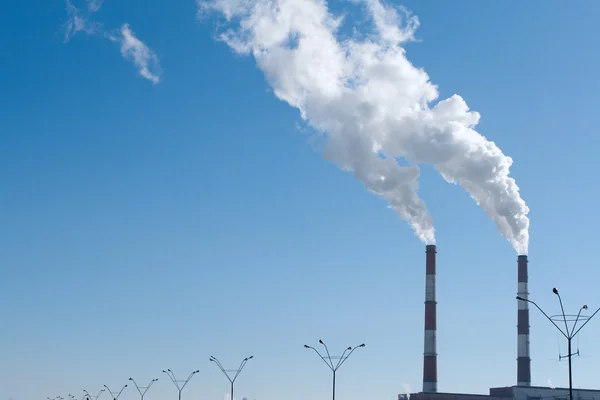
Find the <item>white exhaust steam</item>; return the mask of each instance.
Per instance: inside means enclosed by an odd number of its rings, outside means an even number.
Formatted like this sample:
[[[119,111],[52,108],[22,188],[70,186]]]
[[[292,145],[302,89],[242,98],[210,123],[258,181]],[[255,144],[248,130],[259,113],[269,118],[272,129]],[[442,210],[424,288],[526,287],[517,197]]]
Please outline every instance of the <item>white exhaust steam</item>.
[[[410,400],[412,390],[410,384],[404,383],[402,384],[404,391],[404,396],[405,396],[407,400]]]
[[[199,15],[214,11],[223,15],[231,26],[219,37],[239,54],[251,54],[266,77],[276,96],[299,110],[303,119],[325,138],[324,157],[350,172],[372,192],[386,199],[398,215],[410,224],[419,238],[427,244],[435,243],[433,222],[425,204],[418,194],[419,163],[430,164],[438,170],[445,180],[462,186],[491,219],[519,254],[527,254],[529,235],[528,207],[519,195],[519,188],[508,173],[513,159],[504,155],[498,147],[473,129],[479,121],[479,114],[470,110],[465,101],[457,95],[433,104],[440,95],[423,70],[415,67],[406,57],[402,44],[412,40],[419,20],[403,9],[385,5],[378,0],[352,0],[364,5],[373,28],[360,34],[355,27],[352,38],[343,39],[340,30],[343,18],[334,16],[323,0],[198,0]],[[397,158],[404,158],[409,166],[398,165]]]

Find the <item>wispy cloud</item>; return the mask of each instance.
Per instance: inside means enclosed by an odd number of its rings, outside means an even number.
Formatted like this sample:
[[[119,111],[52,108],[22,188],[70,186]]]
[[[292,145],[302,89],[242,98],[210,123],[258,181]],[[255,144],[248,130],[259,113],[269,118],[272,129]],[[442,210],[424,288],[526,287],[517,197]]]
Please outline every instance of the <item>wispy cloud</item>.
[[[98,11],[101,7],[103,3],[103,0],[88,0],[87,3],[87,7],[90,12],[94,12]]]
[[[161,69],[160,68],[157,55],[143,42],[136,37],[134,33],[130,28],[128,24],[124,24],[121,28],[118,35],[108,34],[107,37],[114,41],[120,42],[121,46],[121,53],[124,58],[134,63],[138,70],[140,75],[156,84],[160,82]]]
[[[65,25],[65,42],[68,42],[73,36],[79,32],[83,32],[90,35],[98,33],[102,27],[98,24],[90,19],[91,14],[100,8],[101,2],[99,4],[89,1],[86,9],[82,11],[69,0],[66,0],[66,9],[68,17],[68,21]],[[92,2],[95,6],[94,11],[89,7]]]
[[[159,64],[158,55],[136,36],[127,23],[123,24],[121,28],[108,32],[103,29],[102,25],[92,19],[93,14],[100,10],[103,4],[103,0],[82,0],[79,7],[74,4],[72,0],[65,0],[68,17],[68,21],[65,25],[65,42],[69,42],[78,32],[83,32],[88,35],[98,35],[115,42],[119,43],[122,56],[127,60],[132,62],[136,67],[140,75],[155,84],[159,83],[162,72]]]

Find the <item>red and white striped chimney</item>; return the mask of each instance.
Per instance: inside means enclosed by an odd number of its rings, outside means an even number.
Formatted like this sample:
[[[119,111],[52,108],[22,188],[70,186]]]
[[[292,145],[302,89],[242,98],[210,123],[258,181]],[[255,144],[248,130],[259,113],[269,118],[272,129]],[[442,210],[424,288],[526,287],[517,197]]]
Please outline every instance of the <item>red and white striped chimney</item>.
[[[518,347],[517,370],[517,386],[531,386],[531,371],[530,367],[531,361],[530,357],[529,324],[529,311],[528,302],[524,301],[518,301]],[[528,257],[525,255],[518,255],[518,296],[524,299],[528,299]]]
[[[426,245],[426,293],[425,297],[424,346],[423,383],[423,392],[437,392],[437,364],[436,341],[436,249],[436,245]]]

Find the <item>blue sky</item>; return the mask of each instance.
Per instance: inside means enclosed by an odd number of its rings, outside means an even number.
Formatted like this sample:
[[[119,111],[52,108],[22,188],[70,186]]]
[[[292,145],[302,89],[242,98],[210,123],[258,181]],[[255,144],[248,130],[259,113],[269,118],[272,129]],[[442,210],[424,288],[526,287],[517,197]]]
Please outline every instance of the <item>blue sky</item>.
[[[299,131],[300,113],[275,97],[252,58],[234,54],[224,43],[215,40],[216,19],[197,21],[195,1],[106,1],[93,17],[115,36],[124,23],[155,53],[162,73],[157,85],[139,75],[137,66],[120,54],[120,41],[80,32],[64,43],[65,2],[36,0],[10,3],[0,15],[0,126],[0,273],[0,398],[30,399],[97,391],[105,384],[116,388],[132,376],[140,382],[161,378],[146,398],[166,398],[177,393],[161,370],[169,367],[182,377],[199,368],[183,398],[223,399],[229,384],[208,358],[213,355],[233,369],[245,356],[254,355],[235,386],[237,395],[259,400],[317,398],[330,395],[330,375],[320,360],[301,346],[324,339],[333,350],[365,342],[338,374],[338,398],[393,400],[408,383],[414,392],[421,389],[423,340],[424,246],[386,204],[311,148],[309,134]],[[476,129],[515,160],[511,170],[531,211],[530,296],[552,315],[560,310],[550,288],[558,286],[568,309],[575,313],[584,302],[593,310],[599,306],[594,236],[598,222],[595,150],[599,143],[595,113],[600,57],[595,50],[597,3],[546,1],[499,3],[469,1],[436,3],[403,2],[420,19],[419,42],[406,44],[409,61],[424,68],[444,99],[458,92],[482,118]],[[438,390],[485,393],[488,388],[516,383],[516,253],[462,188],[446,183],[432,167],[422,166],[419,192],[434,219],[438,249]],[[554,361],[567,347],[544,317],[531,310],[532,381],[537,385],[567,385],[567,364]],[[574,386],[597,387],[600,345],[593,340],[600,332],[600,319],[591,321],[579,336],[580,357],[574,360]],[[337,13],[351,6],[335,1],[331,9]],[[135,392],[128,387],[121,399],[135,399]]]

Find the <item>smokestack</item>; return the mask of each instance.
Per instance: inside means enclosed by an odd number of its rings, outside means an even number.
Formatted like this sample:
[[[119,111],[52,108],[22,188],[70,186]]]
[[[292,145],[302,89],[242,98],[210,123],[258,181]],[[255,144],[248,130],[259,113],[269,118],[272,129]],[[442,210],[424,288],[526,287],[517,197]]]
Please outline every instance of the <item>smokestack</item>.
[[[423,373],[423,392],[437,392],[437,364],[436,341],[436,285],[436,245],[426,245],[426,285],[425,308],[424,356]]]
[[[529,327],[529,303],[525,301],[518,301],[518,347],[517,370],[517,386],[531,386],[530,354]],[[518,255],[518,296],[524,299],[528,299],[528,257],[525,255]]]

